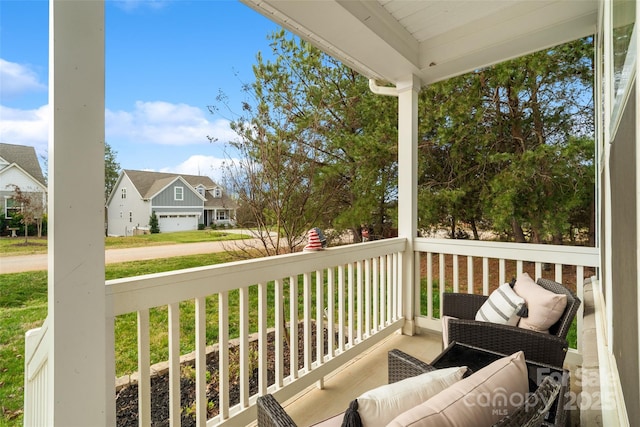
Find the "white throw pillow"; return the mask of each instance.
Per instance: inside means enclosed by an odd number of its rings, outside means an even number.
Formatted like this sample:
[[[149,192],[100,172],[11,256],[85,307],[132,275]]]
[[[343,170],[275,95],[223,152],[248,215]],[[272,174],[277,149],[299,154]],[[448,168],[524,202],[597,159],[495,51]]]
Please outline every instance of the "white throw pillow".
[[[467,369],[466,367],[453,367],[436,370],[367,391],[357,398],[358,406],[358,413],[361,419],[363,427],[384,426],[400,414],[421,403],[426,401],[451,385],[461,380]]]
[[[454,320],[459,319],[456,317],[443,315],[441,321],[442,328],[443,348],[447,348],[449,344],[448,336],[449,322],[449,321],[453,319]]]
[[[475,320],[516,326],[520,318],[518,314],[525,303],[525,299],[514,292],[509,283],[505,283],[491,293],[489,297],[481,307],[476,314]]]

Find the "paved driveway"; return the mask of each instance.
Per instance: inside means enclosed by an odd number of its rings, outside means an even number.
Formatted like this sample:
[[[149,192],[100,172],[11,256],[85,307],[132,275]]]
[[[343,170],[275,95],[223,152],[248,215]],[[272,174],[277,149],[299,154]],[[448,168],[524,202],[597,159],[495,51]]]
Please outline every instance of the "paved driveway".
[[[123,262],[137,260],[143,260],[209,253],[233,250],[238,241],[222,241],[220,242],[205,242],[159,246],[150,246],[133,248],[109,249],[105,251],[105,260],[106,264]],[[35,255],[26,255],[18,256],[0,257],[0,274],[14,273],[28,271],[46,270],[48,267],[48,257],[45,253]],[[249,244],[257,242],[254,238],[241,241],[245,244]]]

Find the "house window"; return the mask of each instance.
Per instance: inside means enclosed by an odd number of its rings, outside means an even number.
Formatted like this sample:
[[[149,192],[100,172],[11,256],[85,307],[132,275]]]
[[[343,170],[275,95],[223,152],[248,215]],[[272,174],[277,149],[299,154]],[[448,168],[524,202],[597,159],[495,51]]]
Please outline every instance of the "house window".
[[[613,140],[622,115],[622,111],[631,92],[636,60],[636,34],[637,30],[635,25],[636,3],[631,1],[623,0],[615,0],[611,2],[606,2],[605,7],[611,7],[610,27],[607,33],[610,45],[607,60],[611,75],[609,79],[611,95],[613,99],[609,132]]]
[[[222,193],[220,189],[218,188],[216,188],[213,190],[213,194],[215,198],[220,198],[222,197]]]
[[[119,215],[122,220],[123,217],[123,213],[124,212],[120,211],[120,215]]]
[[[132,213],[133,212],[129,211],[129,222],[132,223]]]
[[[12,218],[14,214],[19,214],[21,211],[21,206],[10,196],[5,196],[5,218],[8,219]]]
[[[121,191],[121,197],[122,199],[126,199],[127,194],[127,190],[126,188],[122,188]]]
[[[225,210],[219,210],[217,211],[216,212],[216,220],[228,220],[229,218],[229,212]]]
[[[179,201],[185,200],[184,199],[184,188],[182,187],[174,187],[174,200]]]
[[[202,187],[198,187],[197,190],[200,195],[203,196],[205,195],[205,189]]]

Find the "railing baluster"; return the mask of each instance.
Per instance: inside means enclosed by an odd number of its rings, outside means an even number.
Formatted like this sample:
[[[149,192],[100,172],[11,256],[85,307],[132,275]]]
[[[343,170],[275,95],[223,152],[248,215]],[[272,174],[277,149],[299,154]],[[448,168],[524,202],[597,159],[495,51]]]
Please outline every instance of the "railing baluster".
[[[297,379],[299,375],[298,364],[298,285],[297,276],[289,276],[290,292],[290,338],[289,342],[290,346],[290,373],[291,379]]]
[[[229,398],[229,340],[228,336],[229,332],[228,291],[223,291],[218,294],[218,325],[219,335],[218,339],[219,347],[219,412],[221,419],[227,419],[229,416],[229,407],[230,403]]]
[[[468,255],[466,258],[467,258],[467,293],[470,294],[474,294],[474,265],[473,261],[474,261],[473,257]]]
[[[459,262],[458,255],[454,253],[453,258],[453,292],[458,293],[459,293]]]
[[[425,253],[426,259],[426,275],[427,309],[427,318],[431,320],[434,316],[433,280],[433,254],[430,252]]]
[[[500,260],[499,258],[499,277],[497,285],[498,286],[503,283],[505,283],[506,277],[506,264],[505,259],[501,258]]]
[[[555,264],[555,278],[554,280],[559,283],[563,283],[562,270],[562,264]]]
[[[379,258],[375,256],[372,260],[372,264],[373,280],[372,286],[373,290],[373,329],[377,332],[380,328],[379,318],[380,302],[379,281],[380,275]]]
[[[576,293],[584,300],[584,266],[576,266]],[[577,320],[577,332],[583,331],[584,304],[585,303],[579,305],[578,311],[576,316]],[[582,337],[583,333],[577,333],[577,348],[579,352],[582,352],[582,344],[583,346]]]
[[[483,295],[489,295],[489,261],[487,257],[483,257]]]
[[[249,404],[249,378],[251,374],[249,371],[249,323],[248,314],[250,310],[249,303],[249,289],[246,287],[242,287],[239,292],[240,296],[239,314],[240,318],[240,339],[239,343],[240,349],[240,358],[239,362],[240,370],[240,408],[246,408]]]
[[[339,352],[343,352],[345,349],[344,342],[345,344],[345,318],[344,320],[345,312],[344,302],[345,296],[345,286],[344,269],[344,265],[340,265],[338,268],[338,315],[339,339],[338,346]]]
[[[283,347],[285,322],[284,315],[283,292],[283,285],[281,279],[276,279],[274,287],[275,311],[275,384],[277,389],[279,389],[283,386],[284,370],[284,358]]]
[[[386,267],[387,271],[386,278],[386,292],[388,296],[387,299],[386,312],[387,310],[386,318],[387,320],[385,324],[386,325],[390,324],[393,319],[392,314],[392,308],[395,303],[395,300],[393,295],[393,291],[392,287],[394,278],[393,274],[392,261],[393,261],[392,256],[388,255],[386,257]]]
[[[380,328],[384,328],[386,324],[386,306],[387,302],[386,281],[387,281],[386,256],[380,256],[380,319]]]
[[[354,343],[354,328],[355,324],[354,319],[354,286],[353,263],[349,263],[347,271],[348,273],[347,281],[348,287],[348,317],[347,321],[348,327],[348,340],[349,348],[353,347]]]
[[[303,327],[304,357],[304,365],[305,373],[310,372],[312,360],[311,347],[312,340],[311,333],[311,274],[307,272],[303,276]]]
[[[439,270],[439,309],[440,317],[442,317],[443,294],[445,291],[445,256],[442,252],[439,255],[439,266],[438,264]]]
[[[324,320],[324,283],[322,271],[318,270],[316,273],[316,358],[318,365],[324,364],[324,326],[323,328]]]
[[[149,310],[141,310],[137,312],[138,338],[138,372],[139,376],[138,383],[138,398],[139,420],[139,426],[147,426],[151,425],[151,409],[150,386],[150,348],[149,325]]]
[[[364,260],[364,288],[365,328],[365,337],[369,337],[371,334],[371,294],[371,263],[370,259]]]
[[[181,420],[180,381],[180,312],[179,303],[173,303],[168,305],[169,343],[169,417],[170,427],[179,427]]]
[[[394,301],[392,308],[392,318],[394,321],[400,317],[399,313],[403,313],[403,300],[400,295],[401,295],[400,287],[401,285],[399,280],[400,262],[400,257],[398,253],[392,253],[392,269],[393,273],[392,290]]]
[[[195,327],[196,340],[195,345],[196,359],[195,363],[196,375],[196,425],[204,427],[207,420],[206,375],[206,297],[197,297],[195,300]]]
[[[522,274],[524,270],[523,267],[523,261],[521,260],[517,260],[516,263],[516,272],[517,276],[523,275]]]
[[[542,277],[542,263],[540,262],[536,262],[535,265],[535,278]]]
[[[267,284],[263,282],[258,284],[258,349],[258,395],[265,395],[267,391],[267,362],[268,358],[267,339],[267,331],[268,327],[267,320],[267,297],[268,293]]]
[[[362,261],[358,261],[356,264],[356,305],[357,311],[356,332],[357,342],[362,342],[363,316],[363,268]]]
[[[328,359],[332,359],[335,354],[335,299],[334,301],[335,293],[335,273],[334,268],[329,268],[327,271],[327,323]]]

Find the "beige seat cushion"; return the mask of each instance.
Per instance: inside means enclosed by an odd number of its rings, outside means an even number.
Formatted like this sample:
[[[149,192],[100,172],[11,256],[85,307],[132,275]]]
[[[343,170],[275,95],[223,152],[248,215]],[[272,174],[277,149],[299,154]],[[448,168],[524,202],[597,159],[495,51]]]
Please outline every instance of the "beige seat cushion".
[[[387,424],[398,415],[434,396],[450,386],[461,380],[467,369],[466,367],[452,367],[429,372],[402,380],[394,383],[381,386],[366,392],[357,398],[358,406],[358,413],[361,419],[363,427],[375,427]]]
[[[528,309],[528,317],[522,317],[517,325],[522,328],[547,333],[550,327],[558,321],[564,312],[567,304],[567,296],[564,294],[557,294],[546,289],[538,285],[527,273],[519,275],[514,286],[514,291],[526,301]]]
[[[522,351],[500,359],[446,389],[427,401],[403,413],[397,417],[388,425],[395,427],[426,427],[430,426],[445,427],[475,427],[490,426],[514,411],[524,403],[528,392],[528,379],[524,353]]]

